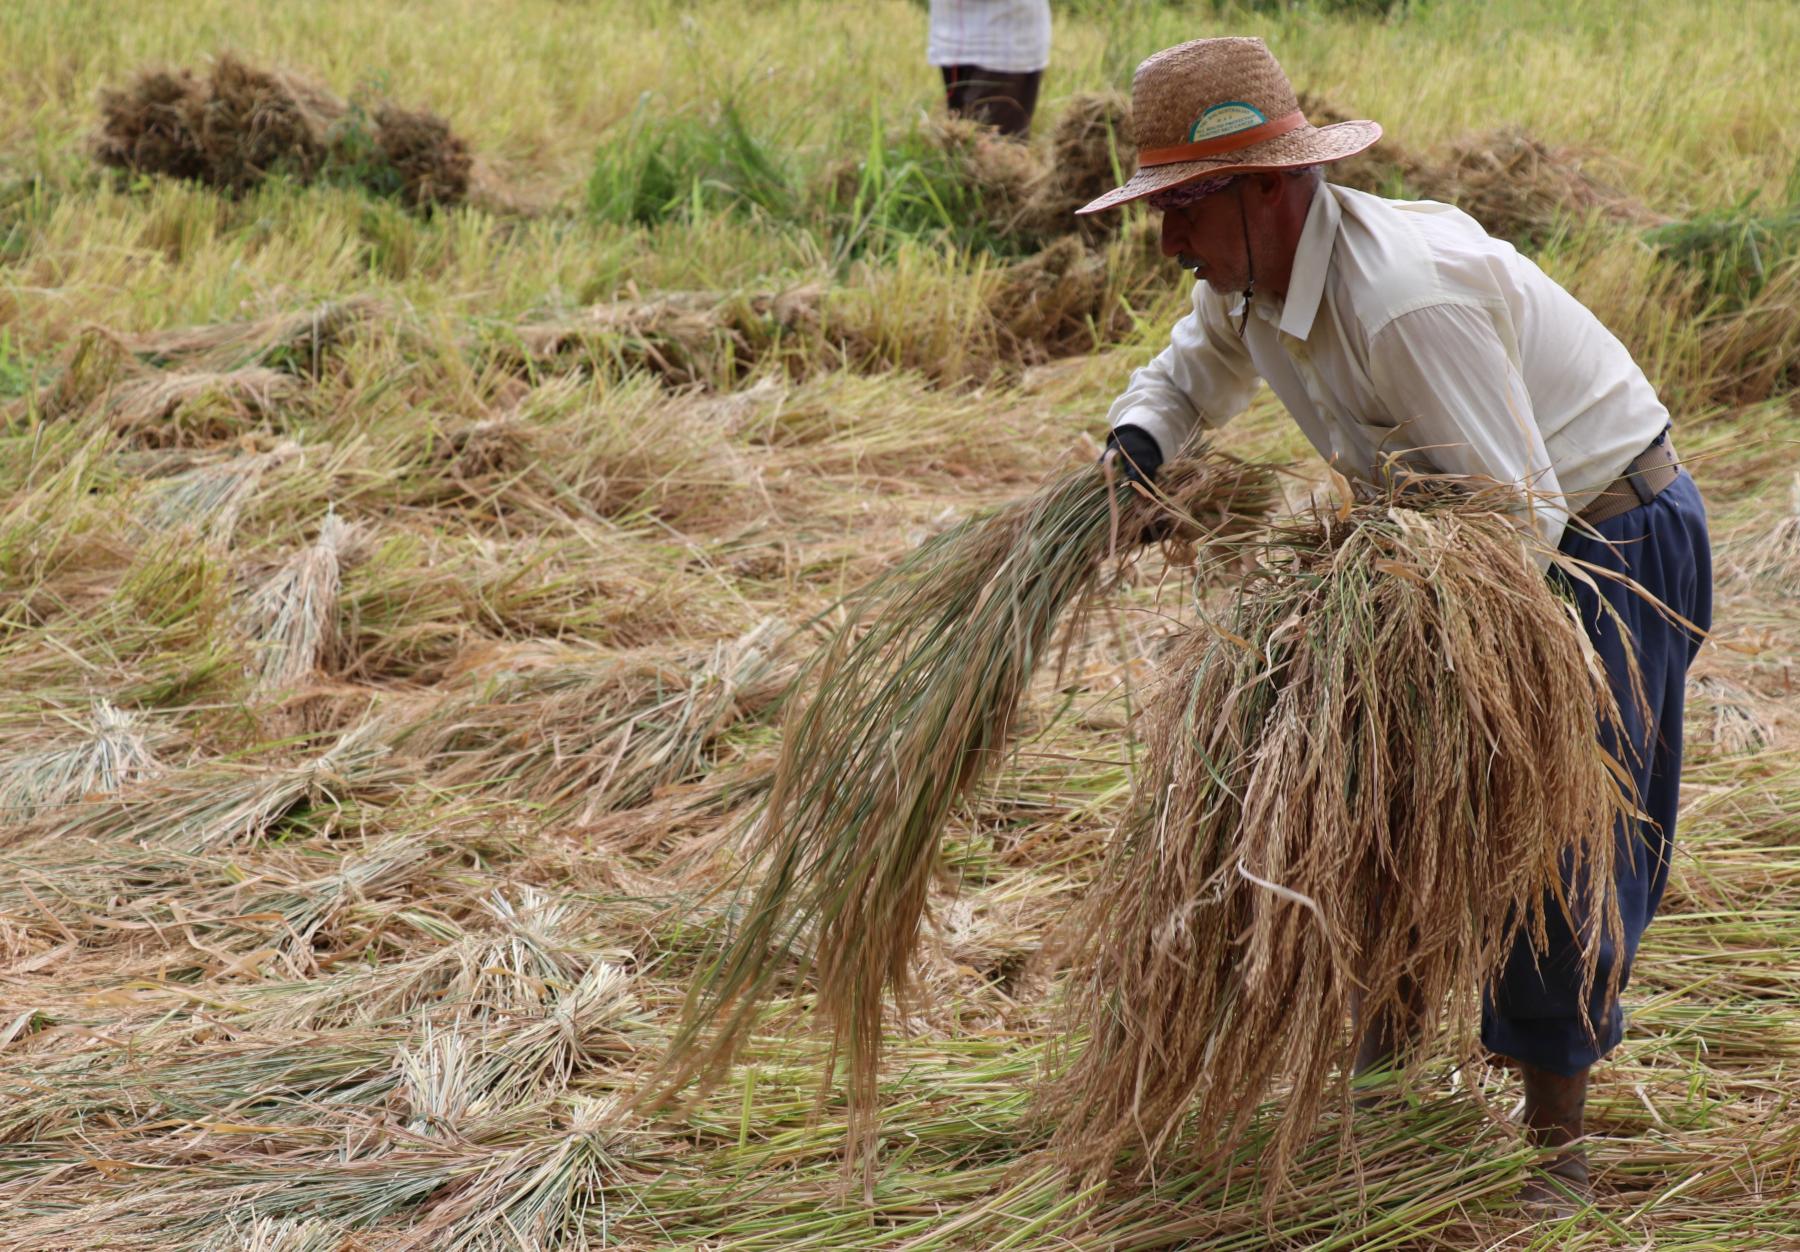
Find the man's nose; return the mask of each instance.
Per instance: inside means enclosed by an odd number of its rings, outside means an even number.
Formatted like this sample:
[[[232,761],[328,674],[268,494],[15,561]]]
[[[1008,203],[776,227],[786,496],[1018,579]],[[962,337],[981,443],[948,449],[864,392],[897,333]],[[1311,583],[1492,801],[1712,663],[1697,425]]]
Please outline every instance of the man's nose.
[[[1179,213],[1164,212],[1162,216],[1160,236],[1160,250],[1165,257],[1174,258],[1185,250],[1186,238],[1185,223]]]

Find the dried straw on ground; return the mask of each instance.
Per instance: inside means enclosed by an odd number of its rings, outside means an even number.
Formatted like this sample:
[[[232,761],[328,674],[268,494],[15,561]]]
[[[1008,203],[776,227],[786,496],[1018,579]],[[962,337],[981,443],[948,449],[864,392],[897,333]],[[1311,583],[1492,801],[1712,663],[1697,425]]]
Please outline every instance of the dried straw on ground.
[[[910,990],[921,922],[945,823],[953,806],[1002,756],[1020,695],[1053,646],[1057,628],[1101,584],[1111,554],[1131,546],[1148,521],[1171,508],[1211,537],[1238,533],[1266,511],[1274,493],[1269,469],[1210,454],[1167,465],[1159,481],[1166,503],[1089,467],[1062,478],[1028,499],[939,536],[854,597],[812,668],[813,690],[784,720],[781,754],[759,830],[756,859],[765,869],[739,929],[699,983],[669,1063],[676,1080],[717,1073],[753,1026],[760,1002],[794,957],[817,978],[819,1008],[850,1055],[850,1137],[855,1150],[870,1147],[885,994]]]
[[[240,512],[255,494],[265,474],[302,455],[299,445],[291,441],[284,441],[268,452],[235,456],[147,484],[141,521],[154,530],[186,530],[202,537],[209,543],[228,543]]]
[[[1609,890],[1614,822],[1627,808],[1595,726],[1617,711],[1579,625],[1524,552],[1518,532],[1494,502],[1477,498],[1422,507],[1383,501],[1281,532],[1275,562],[1246,587],[1224,627],[1195,629],[1172,660],[1150,716],[1147,765],[1080,930],[1073,1005],[1087,1041],[1045,1100],[1059,1149],[1077,1169],[1104,1175],[1125,1160],[1150,1170],[1192,1121],[1196,1156],[1218,1161],[1253,1127],[1259,1103],[1284,1088],[1287,1102],[1264,1159],[1270,1197],[1306,1141],[1334,1082],[1346,1076],[1353,1051],[1352,1004],[1368,1019],[1415,1001],[1469,1038],[1479,994],[1520,929],[1542,943],[1550,891],[1580,919],[1590,979],[1596,944],[1620,924]],[[1564,894],[1558,866],[1567,852],[1583,886]]]
[[[1724,755],[1742,755],[1762,750],[1775,741],[1775,729],[1754,695],[1739,684],[1715,675],[1690,676],[1688,684],[1690,707],[1704,717],[1704,741],[1714,752]]]
[[[71,808],[26,835],[53,834],[132,839],[185,852],[198,852],[257,841],[298,808],[343,815],[358,798],[373,794],[390,796],[408,773],[393,766],[381,738],[385,727],[375,718],[352,728],[327,750],[299,763],[257,766],[214,762],[158,777]],[[329,830],[336,822],[327,815],[316,824]]]
[[[404,313],[379,297],[359,295],[247,322],[224,322],[121,337],[121,347],[152,364],[165,365],[178,362],[190,369],[229,371],[261,366],[310,379],[319,378],[327,354],[351,338],[354,332],[371,323],[395,324]]]
[[[190,71],[148,70],[127,87],[101,93],[101,128],[93,143],[94,155],[102,164],[134,174],[152,174],[196,180],[238,196],[278,173],[306,183],[336,170],[376,191],[394,193],[411,208],[461,203],[468,194],[471,161],[467,144],[438,116],[382,103],[368,117],[317,84],[295,74],[258,68],[227,52],[215,60],[203,80]]]

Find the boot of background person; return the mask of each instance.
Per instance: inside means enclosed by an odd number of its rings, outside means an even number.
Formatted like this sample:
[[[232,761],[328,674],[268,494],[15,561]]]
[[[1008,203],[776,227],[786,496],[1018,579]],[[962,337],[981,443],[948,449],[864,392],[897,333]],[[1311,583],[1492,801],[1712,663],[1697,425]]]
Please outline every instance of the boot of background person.
[[[1520,1062],[1525,1102],[1522,1121],[1533,1141],[1539,1147],[1564,1149],[1542,1168],[1542,1177],[1527,1184],[1520,1198],[1531,1207],[1549,1210],[1554,1216],[1568,1216],[1593,1197],[1583,1144],[1584,1118],[1589,1071],[1585,1069],[1569,1077]]]
[[[1028,137],[1043,71],[1019,72],[996,71],[973,65],[942,67],[947,107],[950,112],[993,127],[1005,136],[1021,139]]]

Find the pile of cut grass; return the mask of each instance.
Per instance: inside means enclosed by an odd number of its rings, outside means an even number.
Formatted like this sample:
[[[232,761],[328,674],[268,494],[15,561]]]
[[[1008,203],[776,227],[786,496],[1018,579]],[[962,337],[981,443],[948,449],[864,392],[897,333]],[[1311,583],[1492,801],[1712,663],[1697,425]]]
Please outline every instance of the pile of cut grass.
[[[360,185],[419,210],[461,203],[468,195],[472,163],[467,144],[438,116],[382,102],[371,112],[358,103],[347,104],[319,85],[297,75],[259,68],[228,52],[216,57],[203,79],[188,70],[145,70],[130,85],[101,93],[102,124],[93,146],[100,163],[133,175],[157,175],[197,181],[234,195],[242,195],[272,176],[284,176],[305,184],[322,179]]]

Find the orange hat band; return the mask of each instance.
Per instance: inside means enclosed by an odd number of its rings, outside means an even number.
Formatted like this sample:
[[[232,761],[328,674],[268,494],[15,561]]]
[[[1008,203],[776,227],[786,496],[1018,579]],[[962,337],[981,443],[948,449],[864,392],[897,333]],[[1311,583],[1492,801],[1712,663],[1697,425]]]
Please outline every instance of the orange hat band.
[[[1286,134],[1306,124],[1307,120],[1303,113],[1297,110],[1288,115],[1245,129],[1205,140],[1166,147],[1141,150],[1138,155],[1138,167],[1150,167],[1204,159],[1239,150]]]

